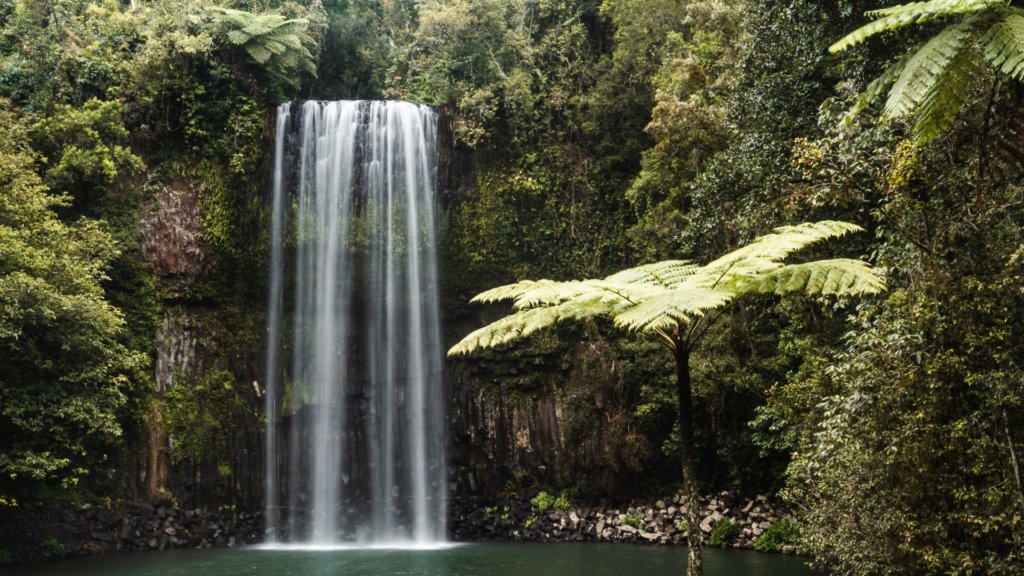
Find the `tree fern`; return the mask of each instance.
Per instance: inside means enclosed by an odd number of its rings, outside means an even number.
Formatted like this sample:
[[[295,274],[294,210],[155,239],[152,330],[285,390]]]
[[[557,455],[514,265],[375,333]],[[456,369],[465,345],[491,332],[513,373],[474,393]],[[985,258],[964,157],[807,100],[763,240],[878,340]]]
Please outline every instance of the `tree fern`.
[[[739,291],[745,293],[769,293],[780,295],[799,293],[810,295],[829,294],[847,296],[857,296],[879,293],[885,289],[885,284],[877,275],[873,274],[867,264],[859,260],[843,259],[832,259],[803,264],[785,265],[775,270],[747,279],[738,286]]]
[[[316,43],[307,33],[308,21],[301,19],[289,19],[279,14],[268,12],[257,14],[245,11],[218,7],[208,7],[214,15],[214,20],[226,29],[224,34],[229,43],[242,48],[257,63],[272,75],[294,83],[296,74],[303,71],[315,76],[316,70],[315,59],[309,48]]]
[[[783,260],[793,253],[832,238],[836,238],[862,230],[857,225],[839,221],[822,221],[792,226],[780,227],[773,233],[759,237],[749,244],[721,257],[705,266],[700,276],[691,281],[711,288],[723,286],[734,288],[739,283],[749,278],[778,268]]]
[[[915,138],[919,143],[930,141],[945,132],[953,123],[957,114],[970,100],[980,72],[975,51],[965,51],[958,54],[934,81],[916,111],[914,126]]]
[[[550,280],[526,281],[495,288],[479,294],[471,301],[485,303],[512,300],[514,313],[469,335],[451,349],[449,355],[467,354],[479,349],[512,342],[558,322],[594,316],[609,316],[619,326],[632,331],[648,333],[662,339],[670,332],[680,338],[681,329],[703,319],[709,311],[721,309],[741,295],[756,292],[783,294],[798,291],[810,294],[857,295],[877,293],[884,290],[884,282],[869,265],[851,260],[833,260],[787,265],[782,261],[798,251],[818,243],[861,230],[856,225],[835,221],[822,221],[779,228],[704,266],[685,261],[665,261],[624,270],[603,279],[559,282]],[[684,346],[691,343],[680,341],[674,345]]]
[[[664,261],[624,270],[601,279],[560,282],[548,280],[519,282],[485,291],[472,300],[487,303],[512,300],[514,312],[467,335],[448,351],[449,357],[512,343],[560,322],[601,316],[611,318],[618,327],[652,337],[670,349],[676,362],[679,427],[689,553],[687,574],[693,576],[702,574],[701,535],[692,417],[692,394],[689,357],[694,345],[723,310],[737,299],[752,293],[860,296],[884,291],[884,280],[865,262],[846,259],[823,260],[797,264],[785,264],[784,259],[807,247],[861,230],[851,223],[826,221],[781,227],[704,266],[681,260]]]

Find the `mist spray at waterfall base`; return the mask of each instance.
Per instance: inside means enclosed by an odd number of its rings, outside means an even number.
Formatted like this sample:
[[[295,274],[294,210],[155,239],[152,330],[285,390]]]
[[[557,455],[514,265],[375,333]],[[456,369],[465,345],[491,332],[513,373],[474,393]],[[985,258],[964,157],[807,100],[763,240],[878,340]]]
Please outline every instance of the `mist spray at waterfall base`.
[[[266,378],[266,520],[268,546],[332,549],[351,547],[439,547],[445,543],[446,499],[442,365],[436,262],[436,113],[428,107],[401,102],[353,101],[309,103],[285,104],[278,108],[273,182]]]

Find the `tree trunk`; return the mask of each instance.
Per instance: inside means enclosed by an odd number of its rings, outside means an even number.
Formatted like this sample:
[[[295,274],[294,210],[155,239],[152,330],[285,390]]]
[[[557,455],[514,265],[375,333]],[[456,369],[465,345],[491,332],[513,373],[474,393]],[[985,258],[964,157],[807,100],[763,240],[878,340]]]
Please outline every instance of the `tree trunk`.
[[[1020,468],[1011,433],[1009,419],[1006,410],[1002,409],[1002,414],[1013,470],[1022,511],[1024,511],[1024,485],[1022,485],[1022,478]]]
[[[680,449],[685,513],[687,525],[687,541],[689,552],[687,576],[702,576],[702,533],[700,527],[700,504],[698,496],[698,484],[696,474],[696,459],[693,432],[693,418],[691,380],[689,364],[689,349],[680,343],[676,349],[675,354],[677,373],[677,389],[680,430]]]
[[[149,443],[147,481],[147,494],[152,503],[166,498],[169,494],[167,487],[170,474],[169,454],[167,448],[167,432],[161,423],[164,401],[162,394],[158,394],[152,406],[149,419]]]

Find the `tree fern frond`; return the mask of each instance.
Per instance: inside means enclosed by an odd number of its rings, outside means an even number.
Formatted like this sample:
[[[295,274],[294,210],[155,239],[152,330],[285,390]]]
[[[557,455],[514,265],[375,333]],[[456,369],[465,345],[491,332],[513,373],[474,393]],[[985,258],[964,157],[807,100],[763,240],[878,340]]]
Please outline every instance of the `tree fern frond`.
[[[276,35],[274,40],[284,46],[285,48],[297,51],[304,49],[304,47],[297,35],[291,34]]]
[[[468,354],[478,349],[495,347],[524,338],[540,330],[566,320],[577,320],[604,314],[607,310],[598,304],[566,302],[553,306],[527,309],[518,311],[469,334],[447,352],[449,356]]]
[[[1024,79],[1024,15],[1018,10],[1013,10],[1002,19],[991,27],[982,39],[983,53],[986,59],[1001,72],[1018,80]]]
[[[252,38],[271,34],[276,32],[278,27],[272,15],[268,15],[264,17],[253,21],[242,29],[240,31]]]
[[[1006,2],[999,0],[986,1],[970,0],[934,0],[932,1],[910,3],[867,11],[864,15],[870,18],[878,18],[906,13],[919,14],[927,13],[941,15],[983,10],[985,7],[1006,5]]]
[[[849,127],[860,114],[890,88],[903,71],[910,57],[909,53],[892,64],[877,78],[871,82],[863,92],[858,95],[853,104],[840,121],[844,127]]]
[[[947,27],[928,41],[910,57],[899,77],[892,86],[883,114],[887,118],[896,118],[913,113],[926,99],[933,90],[941,89],[941,81],[949,66],[954,62],[971,40],[974,24],[967,21]]]
[[[951,15],[976,13],[1006,5],[1002,0],[934,0],[927,2],[916,2],[868,12],[867,16],[876,19],[849,34],[831,46],[828,51],[835,53],[845,50],[862,42],[874,35],[884,32],[894,31],[912,24],[916,24]]]
[[[511,284],[499,286],[483,292],[470,299],[470,303],[493,303],[506,300],[518,301],[526,295],[535,292],[539,295],[546,292],[551,295],[546,298],[540,298],[537,304],[556,304],[562,302],[572,296],[564,297],[559,296],[566,282],[546,280],[533,281],[527,280]]]
[[[247,53],[259,64],[266,64],[273,55],[273,52],[261,44],[253,44],[245,47]]]
[[[695,273],[700,267],[692,262],[683,260],[668,260],[640,266],[624,270],[607,277],[605,281],[614,282],[644,283],[668,287],[674,286]]]
[[[634,305],[626,307],[612,318],[615,325],[632,331],[649,332],[660,330],[666,331],[675,327],[691,323],[694,319],[702,316],[709,310],[720,308],[732,300],[735,295],[729,291],[695,287],[682,287],[673,289],[663,289]]]
[[[974,51],[964,50],[947,66],[940,76],[935,79],[915,113],[915,123],[914,130],[917,143],[922,144],[939,136],[953,123],[957,114],[966,104],[970,98],[979,72]]]
[[[281,42],[273,38],[266,38],[260,45],[275,55],[281,55],[288,52],[288,46]]]
[[[268,12],[258,14],[215,6],[206,9],[214,14],[214,19],[226,27],[225,34],[229,43],[243,48],[251,57],[274,77],[282,78],[294,83],[293,76],[296,71],[303,70],[315,75],[316,68],[313,55],[307,47],[316,43],[306,32],[309,23],[302,19],[288,19],[278,13]]]
[[[780,262],[791,254],[814,244],[863,230],[858,225],[840,221],[821,221],[777,228],[774,233],[761,236],[749,244],[734,251],[704,266],[698,282],[711,282],[710,286],[727,283],[733,278],[757,273],[777,267]]]
[[[227,36],[230,42],[236,45],[243,45],[251,39],[251,36],[241,30],[236,29],[228,31]]]
[[[780,295],[798,292],[810,295],[824,295],[853,296],[882,293],[886,288],[883,278],[864,261],[849,259],[832,259],[805,263],[786,265],[764,274],[748,278],[737,287],[741,293],[768,293]]]

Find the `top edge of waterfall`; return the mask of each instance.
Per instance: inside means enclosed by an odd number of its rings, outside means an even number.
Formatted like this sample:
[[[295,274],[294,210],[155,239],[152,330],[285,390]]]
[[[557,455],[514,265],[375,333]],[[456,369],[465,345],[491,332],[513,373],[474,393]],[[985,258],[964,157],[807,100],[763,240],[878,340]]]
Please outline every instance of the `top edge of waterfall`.
[[[293,100],[280,103],[280,105],[314,103],[322,104],[339,103],[360,103],[364,102],[369,103],[400,104],[406,104],[418,107],[427,108],[435,111],[437,107],[428,104],[403,100],[393,99],[344,99],[334,100],[312,99],[305,100]]]

